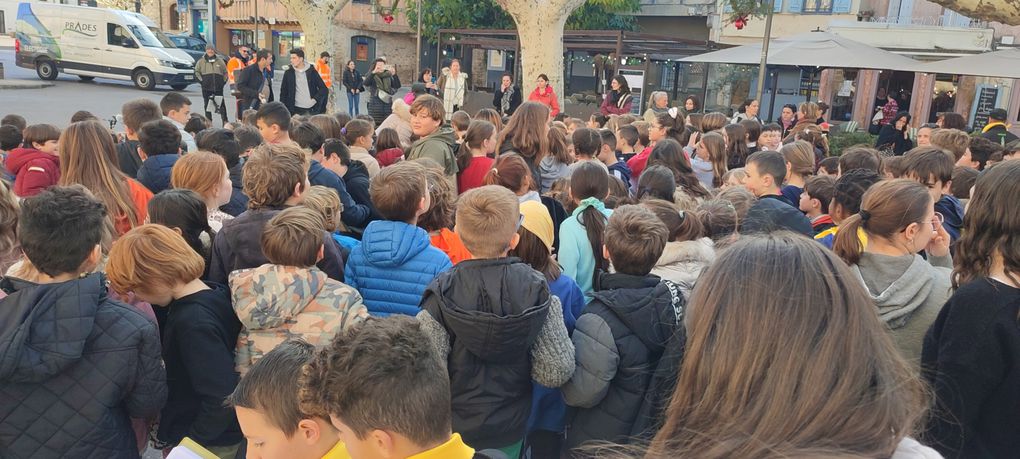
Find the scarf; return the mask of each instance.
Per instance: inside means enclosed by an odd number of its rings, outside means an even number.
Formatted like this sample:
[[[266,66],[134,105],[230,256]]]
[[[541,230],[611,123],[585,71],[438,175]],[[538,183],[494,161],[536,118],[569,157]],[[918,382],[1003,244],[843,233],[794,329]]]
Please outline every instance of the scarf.
[[[503,92],[500,104],[500,110],[501,114],[505,115],[509,114],[510,110],[510,106],[511,100],[515,90],[513,83]]]
[[[611,105],[614,105],[621,110],[628,100],[632,97],[630,93],[621,94],[618,90],[614,90],[609,92],[609,101]]]
[[[994,122],[988,124],[982,129],[982,133],[986,133],[987,132],[991,129],[997,126],[1001,126],[1008,129],[1009,126],[1003,122]]]
[[[373,78],[375,81],[377,89],[391,95],[394,93],[391,86],[392,84],[392,75],[388,70],[378,73],[373,73]]]
[[[595,197],[590,197],[580,201],[579,206],[574,210],[573,214],[578,215],[588,208],[593,207],[601,213],[605,214],[605,207],[604,203]]]

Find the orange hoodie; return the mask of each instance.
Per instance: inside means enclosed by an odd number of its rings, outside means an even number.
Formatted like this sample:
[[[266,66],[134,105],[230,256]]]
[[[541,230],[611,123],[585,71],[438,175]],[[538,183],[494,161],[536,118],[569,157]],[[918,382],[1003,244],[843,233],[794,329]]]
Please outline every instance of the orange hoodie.
[[[464,260],[470,260],[472,256],[456,233],[447,228],[442,228],[438,233],[430,235],[430,241],[432,246],[441,250],[449,256],[451,263],[455,265]]]

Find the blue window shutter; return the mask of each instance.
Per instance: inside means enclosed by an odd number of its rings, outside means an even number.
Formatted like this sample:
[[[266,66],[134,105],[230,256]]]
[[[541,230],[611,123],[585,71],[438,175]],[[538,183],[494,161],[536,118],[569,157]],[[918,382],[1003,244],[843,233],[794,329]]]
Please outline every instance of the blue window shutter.
[[[838,14],[845,14],[850,13],[852,1],[850,0],[833,0],[833,13]]]
[[[783,0],[775,0],[774,11],[776,13],[782,12]]]
[[[801,13],[804,0],[790,0],[787,11],[790,13]],[[806,0],[809,1],[814,1],[812,0]]]

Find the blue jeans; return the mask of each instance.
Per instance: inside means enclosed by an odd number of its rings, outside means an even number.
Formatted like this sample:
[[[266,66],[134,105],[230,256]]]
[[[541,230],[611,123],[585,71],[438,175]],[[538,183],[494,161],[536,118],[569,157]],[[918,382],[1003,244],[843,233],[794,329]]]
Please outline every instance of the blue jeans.
[[[349,108],[348,113],[353,117],[359,115],[360,97],[360,93],[351,93],[349,90],[347,93],[348,104]]]

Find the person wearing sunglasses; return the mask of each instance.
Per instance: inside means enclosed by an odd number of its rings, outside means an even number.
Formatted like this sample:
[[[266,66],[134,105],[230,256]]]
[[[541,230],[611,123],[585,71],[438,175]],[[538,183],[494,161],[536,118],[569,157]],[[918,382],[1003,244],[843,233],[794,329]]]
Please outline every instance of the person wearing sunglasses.
[[[833,249],[865,286],[875,302],[880,318],[888,327],[895,343],[905,358],[915,364],[919,364],[924,335],[951,294],[950,274],[953,265],[949,250],[950,238],[943,226],[943,216],[934,210],[934,202],[926,187],[917,181],[906,179],[879,181],[864,194],[859,213],[843,221],[837,234]],[[926,259],[920,255],[922,251],[927,255]]]

